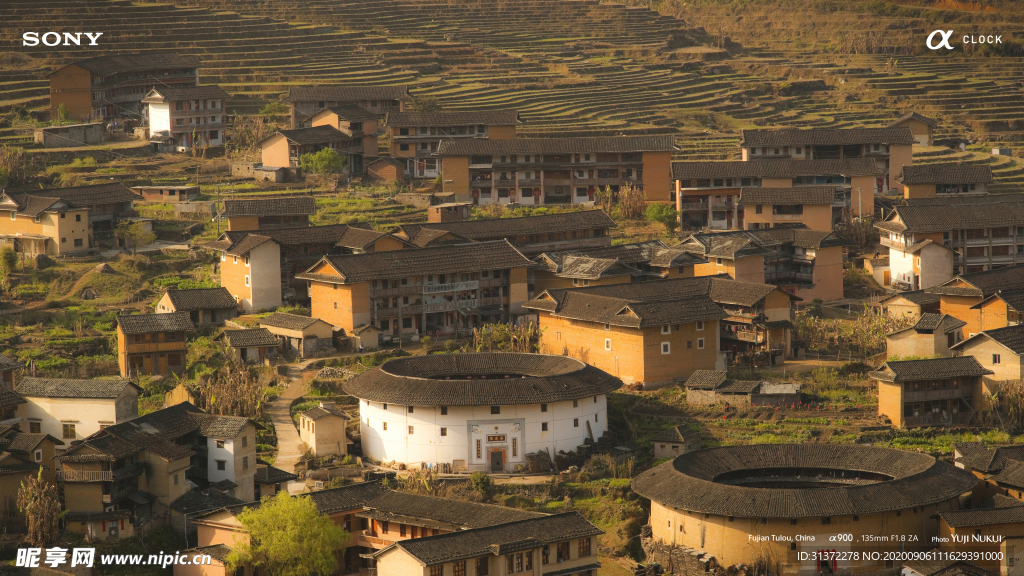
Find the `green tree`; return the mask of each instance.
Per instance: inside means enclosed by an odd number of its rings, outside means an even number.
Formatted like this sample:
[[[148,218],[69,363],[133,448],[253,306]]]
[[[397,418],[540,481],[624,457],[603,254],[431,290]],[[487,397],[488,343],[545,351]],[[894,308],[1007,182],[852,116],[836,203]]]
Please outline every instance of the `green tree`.
[[[668,233],[672,235],[679,226],[678,217],[678,213],[672,205],[668,203],[657,202],[649,204],[645,211],[645,216],[647,220],[658,222],[664,225]]]
[[[484,472],[474,472],[471,476],[471,485],[473,489],[488,499],[494,494],[495,489],[493,481],[489,475]]]
[[[416,111],[423,112],[435,112],[441,110],[441,105],[437,98],[433,96],[421,95],[419,96],[415,96],[412,101],[412,106]]]
[[[344,550],[343,543],[349,535],[342,528],[334,524],[329,517],[320,513],[311,499],[307,497],[292,497],[285,490],[273,496],[264,497],[260,506],[243,510],[238,516],[239,521],[249,534],[249,542],[238,540],[227,558],[232,571],[246,564],[265,569],[266,573],[276,576],[307,576],[311,574],[329,574],[335,571],[338,557]]]
[[[300,165],[303,171],[325,177],[329,175],[339,173],[345,165],[346,160],[334,150],[329,148],[324,148],[318,152],[303,154],[300,158]]]
[[[41,478],[41,468],[36,477],[31,477],[25,481],[21,482],[17,500],[19,511],[25,513],[28,531],[25,538],[32,547],[45,547],[49,544],[56,541],[60,533],[58,522],[62,514],[61,507],[56,487]]]
[[[13,248],[8,245],[0,249],[0,275],[2,275],[0,282],[5,291],[10,289],[10,279],[16,268],[18,258]]]
[[[70,118],[70,114],[69,109],[66,104],[62,103],[57,107],[57,117],[53,123],[56,124],[64,123],[68,122]]]
[[[288,112],[288,108],[283,102],[275,100],[267,103],[264,107],[260,109],[258,113],[272,121],[276,121],[279,117],[284,115]]]
[[[156,240],[156,236],[153,232],[148,232],[141,222],[131,222],[126,220],[118,221],[115,231],[116,235],[125,242],[125,247],[130,247],[134,256],[138,246],[144,246],[152,243]]]

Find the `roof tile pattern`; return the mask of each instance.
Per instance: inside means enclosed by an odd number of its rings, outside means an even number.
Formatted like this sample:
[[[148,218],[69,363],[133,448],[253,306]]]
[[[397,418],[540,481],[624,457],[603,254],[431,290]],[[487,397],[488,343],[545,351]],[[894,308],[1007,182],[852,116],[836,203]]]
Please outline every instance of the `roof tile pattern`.
[[[744,147],[800,146],[810,145],[815,146],[828,146],[870,144],[913,145],[914,139],[911,130],[906,127],[895,127],[891,128],[860,128],[838,129],[825,128],[811,129],[763,129],[743,130],[740,144]]]
[[[560,138],[521,138],[494,140],[490,139],[442,140],[435,155],[444,156],[539,154],[610,153],[665,152],[676,150],[674,136],[651,135],[644,136],[590,137]]]
[[[253,216],[311,215],[316,212],[315,199],[311,196],[295,196],[291,197],[232,200],[225,200],[222,215],[226,217]]]
[[[884,174],[873,159],[861,158],[857,159],[775,160],[768,162],[750,161],[672,162],[673,178],[681,180],[739,178],[792,178],[806,176],[845,176],[878,175]],[[685,181],[683,187],[688,187]]]
[[[836,190],[834,186],[803,186],[801,187],[773,188],[751,187],[745,187],[741,189],[740,202],[746,206],[759,204],[782,205],[830,205],[835,202]]]
[[[959,357],[885,362],[878,370],[870,372],[869,376],[876,379],[889,382],[906,382],[926,380],[935,380],[965,377],[975,377],[994,373],[981,366],[975,358],[971,356]]]
[[[392,100],[407,101],[412,100],[406,85],[399,85],[395,86],[303,86],[290,88],[288,96],[282,101],[287,102],[310,102],[317,101],[354,102],[378,100]]]
[[[739,446],[700,450],[679,456],[636,477],[631,484],[637,493],[661,504],[685,510],[746,518],[788,518],[840,516],[906,509],[953,499],[974,486],[977,480],[972,474],[924,454],[860,445],[783,444]],[[875,472],[894,479],[870,484],[846,484],[823,488],[777,489],[756,488],[717,483],[714,479],[726,473],[748,470],[754,475],[762,469],[803,468]]]
[[[181,311],[172,313],[156,314],[144,314],[122,315],[117,317],[117,322],[122,332],[126,334],[141,334],[153,332],[175,332],[196,330],[191,320],[188,312]]]
[[[227,288],[197,289],[167,289],[167,295],[176,311],[191,311],[232,308],[237,308],[238,305]]]
[[[960,184],[989,183],[993,181],[991,166],[981,164],[953,163],[935,163],[931,164],[908,165],[903,167],[901,174],[896,176],[895,181],[906,185],[923,184]]]
[[[24,396],[54,398],[74,398],[117,399],[124,391],[126,387],[134,387],[130,380],[122,379],[57,379],[28,377],[23,379],[17,388],[17,392]]]
[[[389,127],[445,127],[474,125],[497,126],[511,126],[521,124],[517,110],[482,110],[477,111],[401,112],[393,111],[388,113],[385,123]]]
[[[483,406],[533,404],[572,400],[603,394],[619,389],[623,385],[620,380],[601,370],[569,357],[534,354],[500,353],[470,353],[466,354],[432,355],[391,360],[343,383],[344,392],[358,398],[378,402],[414,406]]]

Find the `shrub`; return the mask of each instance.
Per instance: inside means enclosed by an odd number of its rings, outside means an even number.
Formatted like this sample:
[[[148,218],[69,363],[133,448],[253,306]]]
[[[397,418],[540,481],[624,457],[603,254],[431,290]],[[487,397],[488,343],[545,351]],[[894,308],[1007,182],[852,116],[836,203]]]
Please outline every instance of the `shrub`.
[[[471,476],[471,483],[472,489],[486,498],[490,498],[495,493],[495,487],[493,481],[490,476],[483,472],[474,472]]]

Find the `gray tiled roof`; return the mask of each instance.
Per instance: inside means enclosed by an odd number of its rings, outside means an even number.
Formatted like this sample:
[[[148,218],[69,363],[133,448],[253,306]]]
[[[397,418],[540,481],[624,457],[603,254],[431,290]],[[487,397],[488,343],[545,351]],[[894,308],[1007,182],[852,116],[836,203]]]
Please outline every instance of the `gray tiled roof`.
[[[217,240],[204,245],[215,250],[225,251],[229,255],[242,256],[266,242],[273,241],[283,246],[295,248],[307,245],[318,245],[339,246],[351,249],[362,249],[389,234],[364,228],[358,225],[334,224],[321,226],[306,226],[289,228],[267,229],[256,231],[238,231],[226,232]]]
[[[291,142],[301,145],[305,145],[326,144],[346,141],[350,139],[348,135],[331,126],[325,125],[313,127],[293,129],[289,130],[280,130],[276,133],[282,135]]]
[[[420,356],[391,360],[344,382],[342,386],[347,394],[370,401],[413,406],[484,406],[551,403],[579,399],[608,393],[622,387],[622,381],[601,370],[569,357],[537,354],[497,353],[466,353]]]
[[[297,475],[266,464],[258,464],[255,476],[255,482],[261,484],[275,484],[283,482],[297,480]]]
[[[214,544],[216,545],[202,546],[188,549],[182,552],[190,557],[197,554],[202,555],[207,555],[225,565],[229,563],[228,559],[231,552],[231,548],[223,544]]]
[[[451,245],[414,249],[347,255],[328,255],[323,259],[342,275],[339,276],[308,272],[296,275],[296,279],[344,283],[355,283],[378,279],[393,279],[430,274],[434,275],[459,272],[526,267],[531,263],[520,252],[505,240],[498,241]]]
[[[365,506],[389,490],[377,482],[367,482],[354,484],[338,488],[316,491],[311,493],[307,496],[312,499],[319,512],[323,514],[332,514],[357,510],[361,510]]]
[[[960,184],[989,183],[993,181],[992,171],[990,166],[982,164],[954,163],[934,163],[904,166],[901,173],[894,178],[896,182],[907,185],[920,184]]]
[[[883,303],[893,299],[903,298],[919,306],[938,303],[941,297],[937,294],[931,293],[924,290],[916,290],[895,294],[881,301]]]
[[[170,503],[170,508],[183,514],[194,514],[244,503],[242,500],[235,498],[217,490],[208,490],[202,491],[198,489],[194,489],[189,491]]]
[[[922,313],[918,321],[911,327],[891,333],[890,335],[907,331],[907,330],[924,331],[930,331],[941,330],[943,334],[948,334],[966,325],[966,322],[946,314]]]
[[[715,370],[696,370],[686,381],[685,387],[693,389],[712,390],[720,386],[726,382],[727,378],[727,372]]]
[[[890,122],[887,127],[893,128],[899,124],[912,119],[920,121],[932,127],[938,126],[936,120],[926,117],[916,112],[910,112]]]
[[[1020,290],[1001,290],[989,296],[984,300],[970,307],[973,309],[979,308],[990,299],[997,298],[1001,300],[1011,309],[1020,312],[1024,312],[1024,289]],[[937,299],[939,295],[935,295]]]
[[[564,277],[590,279],[597,279],[623,275],[640,276],[644,273],[637,269],[622,263],[615,259],[597,258],[586,256],[567,255],[563,257],[561,271],[557,274]]]
[[[225,200],[222,216],[227,217],[250,216],[312,215],[316,213],[315,198],[311,196],[294,196],[290,197],[231,200]]]
[[[935,294],[941,294],[984,297],[1003,290],[1015,290],[1024,285],[1024,263],[1012,266],[972,273],[958,275],[942,285],[929,288],[925,291]],[[969,285],[962,287],[953,285],[961,282]]]
[[[302,415],[314,421],[317,421],[328,416],[334,416],[339,417],[345,420],[350,420],[351,418],[342,410],[335,408],[334,409],[317,406],[302,413]]]
[[[318,101],[357,102],[371,100],[393,100],[408,101],[412,99],[408,91],[408,87],[404,85],[394,86],[299,86],[290,88],[288,96],[282,101],[287,102],[313,102]]]
[[[851,245],[851,242],[833,232],[810,230],[803,224],[793,226],[778,226],[770,229],[701,233],[691,234],[678,247],[708,257],[738,258],[746,256],[775,253],[779,247],[789,245],[806,248],[821,248]]]
[[[989,337],[1018,355],[1024,355],[1024,325],[1015,325],[996,329],[986,330],[980,333]],[[962,343],[958,343],[957,346],[962,348]],[[974,338],[980,337],[977,334]]]
[[[498,126],[510,126],[522,124],[517,110],[487,110],[447,111],[443,110],[435,112],[402,112],[392,111],[388,113],[385,122],[388,127],[446,127],[475,125]]]
[[[59,198],[75,206],[86,207],[103,204],[108,204],[143,200],[142,196],[133,192],[129,188],[118,182],[97,184],[64,188],[54,188],[35,190],[27,193],[37,197]]]
[[[650,241],[593,248],[576,249],[557,252],[545,252],[533,259],[538,266],[552,272],[557,272],[561,270],[563,258],[567,256],[585,256],[597,258],[613,259],[625,264],[634,264],[648,262],[653,258],[656,251],[667,249],[666,245],[660,240]]]
[[[1014,459],[1008,459],[1000,471],[989,479],[1001,486],[1009,486],[1024,490],[1024,462]]]
[[[338,105],[325,108],[325,109],[337,115],[340,119],[352,122],[378,120],[382,118],[382,115],[370,112],[357,105]]]
[[[869,377],[888,382],[904,382],[981,376],[994,373],[981,366],[975,358],[971,356],[917,360],[895,361],[886,362],[875,371],[869,373]]]
[[[996,524],[1019,524],[1024,523],[1024,506],[1015,506],[1015,507],[981,509],[969,509],[940,512],[938,516],[953,528],[959,528],[977,526],[984,526]]]
[[[226,339],[229,345],[234,348],[269,346],[275,346],[279,344],[278,337],[265,328],[250,328],[244,329],[226,330],[222,332],[220,337]]]
[[[919,203],[894,207],[894,212],[883,222],[878,223],[875,227],[898,232],[908,230],[913,233],[940,232],[948,232],[954,230],[1024,225],[1024,195],[1014,195],[1020,198],[1015,202],[999,202],[935,205]]]
[[[893,128],[848,128],[842,129],[832,128],[796,129],[755,129],[742,131],[740,146],[747,147],[797,146],[814,145],[820,146],[837,145],[880,144],[901,145],[913,145],[914,139],[911,130],[906,127],[895,127]]]
[[[745,187],[741,189],[740,202],[746,206],[760,204],[783,205],[830,205],[835,202],[836,192],[835,186],[802,186],[800,187],[772,188],[752,187]]]
[[[676,149],[673,135],[650,135],[640,136],[549,138],[476,139],[442,140],[435,155],[442,156],[502,155],[524,154],[617,153],[644,152],[652,151],[670,152]]]
[[[0,354],[0,371],[9,371],[25,367],[22,362],[13,360],[2,354]]]
[[[169,52],[156,53],[152,52],[125,54],[102,56],[75,61],[73,64],[81,67],[100,76],[105,76],[116,73],[122,72],[158,70],[171,70],[195,68],[200,67],[200,59],[193,56],[184,56]]]
[[[835,159],[795,160],[787,159],[767,161],[700,161],[672,162],[673,179],[685,180],[737,178],[792,178],[806,176],[845,176],[880,175],[884,173],[873,159],[864,158],[856,159]]]
[[[292,330],[302,330],[312,325],[321,320],[311,317],[285,313],[276,312],[259,320],[258,322],[260,326],[270,326]]]
[[[687,511],[745,518],[793,518],[843,516],[907,509],[950,500],[973,488],[977,481],[974,475],[925,454],[861,445],[809,444],[735,446],[700,450],[679,456],[634,478],[632,485],[635,492],[660,504]],[[838,485],[826,488],[788,488],[770,489],[718,483],[715,479],[731,472],[747,470],[756,475],[759,470],[806,468],[874,472],[894,479],[882,482]]]
[[[616,227],[616,223],[602,210],[579,210],[559,213],[524,217],[477,220],[443,223],[425,223],[417,226],[438,230],[444,230],[469,239],[478,241],[538,234],[546,234],[594,229],[601,229],[605,230]]]
[[[176,311],[192,311],[214,309],[237,308],[238,305],[227,288],[196,289],[168,289],[167,294]]]
[[[226,99],[230,96],[217,85],[188,86],[178,87],[158,86],[153,90],[143,99],[143,103],[170,101],[168,102],[190,100]]]
[[[679,425],[659,433],[652,437],[652,441],[671,442],[684,442],[696,440],[700,440],[701,433],[685,425]]]
[[[528,519],[546,517],[545,514],[503,506],[466,502],[438,497],[394,491],[386,491],[366,505],[368,515],[380,520],[404,517],[438,522],[465,529],[475,529]]]
[[[1008,462],[1024,460],[1024,446],[1016,445],[1018,446],[1005,446],[992,449],[972,450],[966,453],[957,460],[975,470],[986,473],[992,473],[1000,471]]]
[[[58,198],[38,196],[28,194],[11,192],[2,194],[13,202],[17,207],[17,214],[32,216],[36,216],[50,209],[56,204],[64,201]],[[77,209],[78,207],[73,205],[69,205],[69,209]]]
[[[140,334],[154,332],[174,332],[195,330],[195,326],[190,319],[189,313],[185,311],[159,314],[142,314],[122,315],[115,317],[122,332],[126,334]]]
[[[128,386],[138,388],[131,381],[124,379],[57,379],[28,377],[23,379],[17,388],[17,392],[22,396],[56,398],[80,398],[115,399],[119,397]]]
[[[589,522],[576,511],[516,521],[488,527],[453,532],[436,536],[398,541],[394,544],[425,565],[430,566],[476,557],[504,553],[518,549],[534,548],[545,544],[599,535],[605,533]],[[527,539],[531,541],[524,546],[515,546]]]

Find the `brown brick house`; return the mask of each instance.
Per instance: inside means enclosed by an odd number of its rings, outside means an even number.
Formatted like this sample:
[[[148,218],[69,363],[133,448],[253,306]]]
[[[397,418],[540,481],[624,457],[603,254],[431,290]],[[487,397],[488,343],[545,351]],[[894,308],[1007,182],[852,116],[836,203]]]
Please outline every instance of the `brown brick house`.
[[[333,127],[324,125],[315,127],[290,130],[281,130],[261,141],[260,145],[262,152],[262,166],[269,167],[300,168],[300,159],[303,154],[309,153],[314,154],[325,148],[333,149],[343,155],[352,145],[352,139],[347,135]]]
[[[617,284],[584,288],[546,290],[524,306],[538,313],[541,332],[541,351],[550,354],[567,353],[628,382],[663,383],[692,374],[695,370],[723,368],[726,356],[719,352],[719,320],[727,316],[709,295],[710,279],[675,279],[631,284]]]
[[[157,313],[187,312],[190,319],[196,327],[222,324],[226,321],[237,316],[237,303],[228,289],[222,287],[207,289],[169,289],[158,302],[156,308]]]
[[[314,115],[310,120],[311,126],[331,126],[346,134],[350,139],[350,145],[338,151],[347,157],[349,172],[354,175],[362,174],[367,163],[379,156],[378,147],[378,135],[381,115],[370,112],[356,105],[345,105],[328,107]]]
[[[407,182],[408,178],[404,175],[405,169],[405,165],[402,160],[389,157],[381,157],[366,164],[366,177],[369,182],[374,183],[389,185],[396,182],[403,184]]]
[[[898,293],[881,300],[878,304],[885,313],[895,316],[907,316],[916,321],[923,313],[940,313],[940,296],[923,290]]]
[[[186,87],[198,85],[199,58],[191,56],[183,56],[173,53],[138,53],[102,56],[80,60],[57,69],[49,74],[50,86],[50,116],[55,120],[58,116],[58,109],[62,104],[67,107],[70,118],[76,120],[101,120],[118,117],[142,117],[141,102],[147,93],[158,86]]]
[[[953,195],[982,195],[987,193],[986,186],[993,181],[992,169],[988,165],[948,162],[905,166],[893,180],[902,186],[904,199],[932,198]]]
[[[60,255],[88,250],[92,246],[88,221],[88,210],[70,203],[62,199],[28,194],[0,193],[0,243],[11,246],[15,252],[32,256],[37,254]]]
[[[392,234],[401,239],[421,246],[421,235],[433,232],[429,238],[434,241],[437,233],[446,232],[452,235],[448,240],[460,238],[479,242],[501,240],[506,240],[527,256],[532,257],[541,252],[609,246],[612,242],[608,232],[617,225],[603,210],[582,210],[577,211],[513,218],[507,218],[407,225],[400,225],[391,230]]]
[[[310,226],[309,217],[316,213],[315,197],[309,196],[290,196],[292,197],[247,199],[241,200],[225,200],[220,217],[228,220],[228,231],[243,231]]]
[[[249,328],[243,329],[224,330],[216,339],[225,343],[229,349],[230,354],[243,363],[258,364],[269,358],[276,358],[279,341],[277,337],[265,328]]]
[[[890,177],[900,173],[903,167],[912,165],[912,148],[914,137],[910,128],[904,127],[886,128],[860,128],[764,129],[742,130],[740,145],[743,161],[788,159],[799,160],[872,159],[885,175],[884,185],[877,192],[884,192],[890,185]]]
[[[938,356],[949,357],[953,355],[952,347],[963,339],[962,329],[966,323],[949,315],[924,313],[920,316],[918,320],[913,326],[888,334],[886,338],[886,350],[888,359],[894,359],[910,357],[927,358]]]
[[[1024,379],[1024,363],[1022,359],[1024,355],[1024,325],[1015,325],[1005,327],[986,330],[958,343],[953,346],[954,351],[960,355],[973,357],[986,369],[992,371],[991,377],[986,377],[986,382],[997,381],[1007,381],[1012,382]]]
[[[313,116],[328,107],[354,105],[370,113],[382,115],[391,110],[403,111],[407,102],[413,100],[405,85],[396,86],[298,86],[290,88],[289,93],[282,101],[290,105],[291,128],[309,127]]]
[[[878,414],[888,418],[893,428],[906,428],[922,426],[955,426],[969,423],[983,406],[984,396],[982,377],[993,373],[986,369],[972,356],[887,362],[868,374],[878,384]]]
[[[19,369],[24,368],[24,364],[20,362],[13,360],[2,354],[0,354],[0,386],[12,390],[14,389],[14,371]]]
[[[1019,325],[1024,317],[1024,289],[1020,290],[1000,290],[971,307],[972,311],[977,309],[982,330],[988,330]]]
[[[480,205],[518,203],[526,205],[569,205],[592,202],[599,187],[607,187],[615,191],[626,185],[644,189],[647,201],[669,201],[672,192],[671,171],[671,153],[677,149],[672,135],[602,137],[482,139],[442,140],[435,155],[442,161],[443,192],[456,194],[456,201],[470,201]]]
[[[527,268],[531,262],[505,240],[363,254],[325,256],[296,279],[308,281],[313,315],[347,332],[366,324],[377,325],[385,336],[414,335],[447,335],[478,326],[488,321],[506,321],[521,312],[520,307],[527,299]]]
[[[937,126],[937,121],[931,118],[926,117],[916,112],[910,112],[894,120],[887,125],[887,128],[891,128],[906,127],[910,129],[913,135],[915,144],[923,146],[933,146],[933,134],[934,130]]]
[[[324,255],[335,254],[368,253],[402,249],[408,246],[406,242],[389,234],[372,230],[367,224],[358,225],[337,224],[333,225],[290,228],[276,228],[254,231],[231,231],[223,233],[216,241],[208,243],[204,246],[220,253],[221,286],[229,290],[239,303],[239,309],[246,311],[273,308],[282,305],[284,299],[305,301],[308,296],[303,282],[296,282],[294,275],[304,270]]]
[[[958,275],[940,285],[927,289],[927,292],[940,296],[940,313],[948,314],[966,322],[963,332],[968,337],[986,329],[1003,327],[1008,324],[1009,309],[1006,315],[999,314],[1001,300],[993,300],[981,305],[987,298],[1002,291],[1014,291],[1024,285],[1024,263],[985,271]]]
[[[835,186],[806,186],[801,187],[745,187],[741,188],[739,201],[744,208],[744,225],[746,229],[772,228],[780,224],[805,224],[810,230],[833,231],[833,208],[837,196]],[[870,200],[873,207],[873,197]]]
[[[704,406],[722,404],[736,407],[743,406],[786,406],[801,402],[800,384],[774,383],[763,381],[752,381],[729,379],[726,371],[710,370],[698,370],[687,379],[679,379],[686,392],[687,404]]]
[[[773,284],[805,300],[820,298],[825,301],[843,299],[843,248],[852,243],[834,232],[809,230],[803,225],[779,226],[770,229],[690,234],[676,247],[708,260],[706,264],[697,264],[694,271],[697,276],[715,275],[725,273],[740,281]]]
[[[510,139],[516,137],[516,127],[522,123],[517,110],[493,110],[471,111],[444,110],[433,112],[419,112],[389,111],[384,122],[392,141],[390,155],[405,164],[405,175],[415,178],[435,178],[440,172],[439,160],[434,156],[441,141],[451,141],[463,139]]]
[[[168,375],[172,373],[181,373],[185,370],[187,349],[186,338],[187,333],[196,329],[187,312],[175,312],[162,314],[148,314],[122,315],[117,317],[118,349],[118,358],[121,377],[128,378],[143,375]]]
[[[839,159],[797,160],[786,158],[763,162],[739,161],[681,161],[672,163],[673,176],[677,192],[673,196],[683,224],[692,228],[705,227],[713,229],[748,229],[747,216],[753,215],[762,228],[765,224],[784,223],[793,215],[794,209],[783,209],[777,218],[772,210],[756,214],[756,203],[747,206],[740,199],[743,190],[752,188],[785,189],[816,187],[827,187],[834,191],[833,201],[828,212],[831,218],[837,217],[842,208],[851,207],[857,212],[872,212],[874,191],[883,189],[885,171],[879,168],[873,159]],[[825,213],[824,207],[813,209],[819,213]],[[781,205],[795,206],[795,202]]]

